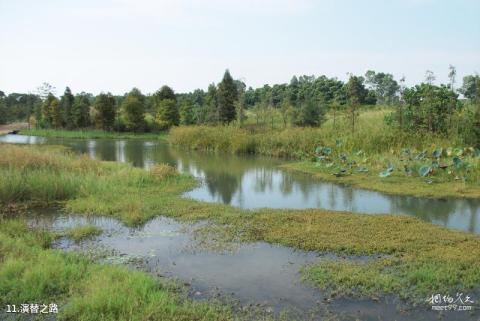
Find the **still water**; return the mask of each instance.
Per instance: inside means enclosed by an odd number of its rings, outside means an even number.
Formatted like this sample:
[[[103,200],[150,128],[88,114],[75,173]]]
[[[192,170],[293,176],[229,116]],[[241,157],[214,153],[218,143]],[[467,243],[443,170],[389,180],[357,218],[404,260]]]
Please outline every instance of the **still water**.
[[[181,224],[169,218],[157,217],[142,226],[131,228],[112,218],[94,217],[65,216],[54,210],[29,216],[29,223],[36,228],[44,228],[57,231],[88,224],[96,225],[102,229],[103,234],[92,239],[77,242],[64,238],[57,240],[54,247],[69,251],[92,253],[92,248],[105,252],[103,261],[112,264],[127,264],[158,277],[176,278],[188,286],[188,293],[194,299],[201,300],[213,298],[232,304],[236,310],[249,311],[258,315],[277,315],[283,312],[295,319],[308,320],[359,320],[370,321],[389,320],[406,321],[415,320],[432,321],[441,319],[441,315],[419,300],[418,306],[412,306],[392,297],[383,297],[375,302],[367,298],[331,298],[327,295],[307,282],[302,282],[301,268],[325,260],[366,261],[377,257],[359,256],[338,256],[328,253],[307,252],[261,242],[234,244],[225,248],[202,246],[194,232],[195,226]],[[461,313],[449,311],[445,320],[477,320],[478,311],[468,312]]]
[[[321,181],[305,174],[294,173],[277,168],[284,160],[261,157],[222,155],[185,151],[174,148],[161,141],[100,139],[94,140],[49,138],[19,135],[0,136],[0,142],[31,144],[59,144],[71,147],[74,151],[87,154],[94,159],[124,162],[147,169],[158,163],[167,163],[200,179],[202,183],[199,187],[185,194],[186,197],[209,202],[217,202],[245,208],[317,208],[375,214],[384,213],[410,215],[432,223],[455,229],[476,233],[480,233],[480,199],[451,199],[439,200],[406,196],[390,195]]]

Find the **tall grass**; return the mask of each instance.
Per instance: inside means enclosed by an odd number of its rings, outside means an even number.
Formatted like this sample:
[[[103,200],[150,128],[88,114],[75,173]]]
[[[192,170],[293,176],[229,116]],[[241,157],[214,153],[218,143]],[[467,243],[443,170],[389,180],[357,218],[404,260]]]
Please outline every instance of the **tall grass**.
[[[420,149],[430,148],[434,146],[450,146],[457,143],[456,139],[448,139],[431,135],[419,134],[407,134],[387,126],[384,122],[384,117],[390,111],[377,109],[364,111],[359,115],[355,131],[353,133],[347,118],[340,117],[334,121],[331,117],[319,128],[300,128],[292,127],[273,129],[266,127],[243,129],[233,126],[218,126],[214,127],[200,126],[174,128],[170,131],[169,140],[172,144],[190,149],[226,152],[238,154],[243,153],[250,153],[291,158],[306,158],[312,155],[317,146],[339,146],[346,151],[357,151],[362,150],[368,153],[379,153],[406,147]]]
[[[101,320],[107,321],[130,320],[163,320],[167,321],[188,320],[234,320],[228,308],[204,302],[194,302],[185,298],[171,283],[158,281],[144,273],[117,266],[100,265],[78,255],[44,248],[42,240],[51,238],[48,233],[29,230],[24,222],[16,220],[2,220],[0,226],[0,304],[19,304],[18,302],[45,304],[57,302],[59,310],[58,320],[96,321]]]

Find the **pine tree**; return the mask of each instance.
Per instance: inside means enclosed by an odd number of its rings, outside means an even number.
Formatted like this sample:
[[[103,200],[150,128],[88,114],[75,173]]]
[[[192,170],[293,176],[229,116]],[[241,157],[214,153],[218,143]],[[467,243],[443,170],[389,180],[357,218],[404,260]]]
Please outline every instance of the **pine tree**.
[[[238,98],[237,86],[236,85],[228,70],[227,69],[222,80],[218,85],[217,96],[219,119],[222,123],[229,123],[235,119],[236,115],[236,111],[235,104]]]
[[[73,96],[69,87],[66,87],[64,94],[61,98],[60,107],[62,111],[62,126],[71,129],[75,127],[72,115],[72,112],[74,100],[74,96]]]

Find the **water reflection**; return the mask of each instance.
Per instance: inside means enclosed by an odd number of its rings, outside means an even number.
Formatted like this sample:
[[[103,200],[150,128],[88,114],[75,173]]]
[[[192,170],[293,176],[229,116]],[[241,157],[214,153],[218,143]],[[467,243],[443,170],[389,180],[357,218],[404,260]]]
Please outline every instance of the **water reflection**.
[[[167,163],[202,180],[202,186],[185,194],[185,196],[204,201],[217,202],[245,208],[320,208],[367,213],[389,213],[411,215],[433,223],[480,234],[480,200],[476,199],[465,200],[459,199],[437,200],[404,196],[395,196],[319,181],[307,175],[282,171],[276,166],[283,162],[279,160],[259,157],[244,157],[188,152],[172,148],[163,142],[136,140],[114,140],[100,139],[96,140],[60,139],[18,135],[0,136],[0,142],[36,144],[60,144],[68,146],[78,152],[87,154],[96,159],[124,162],[147,169],[157,163]]]

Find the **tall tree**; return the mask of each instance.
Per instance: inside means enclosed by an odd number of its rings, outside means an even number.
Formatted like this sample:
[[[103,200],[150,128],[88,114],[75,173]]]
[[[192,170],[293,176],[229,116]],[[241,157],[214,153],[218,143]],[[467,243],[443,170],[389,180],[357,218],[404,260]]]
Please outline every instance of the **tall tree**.
[[[179,124],[179,113],[178,108],[176,102],[172,99],[161,99],[157,104],[157,112],[155,120],[160,129],[164,130],[168,129],[173,126]]]
[[[180,104],[180,121],[182,125],[192,125],[196,123],[194,108],[194,104],[192,100],[187,98],[183,98]]]
[[[159,101],[161,100],[168,99],[176,101],[177,100],[174,92],[173,89],[168,86],[165,85],[161,87],[154,95],[155,100]]]
[[[223,77],[222,81],[218,84],[217,96],[219,119],[222,123],[229,123],[234,120],[236,115],[236,111],[235,104],[238,98],[238,94],[237,87],[227,68]]]
[[[450,89],[453,90],[454,88],[455,83],[456,79],[456,73],[457,75],[456,69],[453,65],[449,65],[449,71],[448,76],[450,81],[449,86],[450,84]]]
[[[390,104],[394,102],[399,88],[397,81],[395,81],[393,75],[381,72],[377,73],[371,70],[368,70],[365,75],[365,83],[369,85],[374,92],[377,99],[378,103],[383,104]]]
[[[349,106],[348,111],[351,123],[352,134],[355,130],[356,120],[359,106],[363,103],[366,95],[366,91],[363,82],[363,77],[355,76],[351,74],[349,80],[346,85],[346,91],[348,99]]]
[[[134,88],[125,98],[122,102],[121,107],[121,113],[126,126],[127,130],[138,132],[140,131],[144,131],[145,127],[145,98],[137,88]]]
[[[61,107],[61,104],[59,100],[55,98],[51,103],[50,106],[51,116],[52,122],[52,126],[57,129],[62,127],[63,125],[63,115]]]
[[[41,113],[40,115],[38,124],[40,127],[44,127],[49,128],[54,126],[54,111],[52,107],[53,100],[54,101],[58,99],[51,93],[49,93],[44,100],[42,105],[41,106]]]
[[[463,78],[463,82],[462,86],[459,91],[467,98],[473,101],[480,98],[480,75],[476,74],[474,75],[468,75]]]
[[[89,112],[90,108],[90,103],[88,95],[84,93],[81,93],[75,96],[74,101],[72,108],[72,118],[73,124],[75,128],[85,128],[90,126],[90,116]]]
[[[75,126],[74,123],[72,116],[72,110],[74,101],[74,97],[69,87],[66,87],[64,94],[61,98],[60,105],[62,112],[62,126],[71,129]]]
[[[94,114],[94,118],[95,126],[99,129],[107,130],[112,130],[114,124],[115,118],[115,106],[116,102],[114,97],[110,93],[104,94],[106,93],[100,93],[96,98],[93,106]]]
[[[0,96],[0,124],[6,124],[8,119],[7,118],[7,107],[4,99],[3,96]]]

